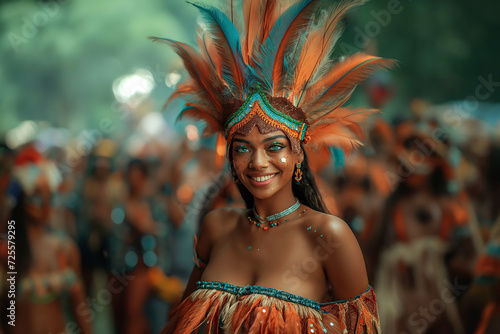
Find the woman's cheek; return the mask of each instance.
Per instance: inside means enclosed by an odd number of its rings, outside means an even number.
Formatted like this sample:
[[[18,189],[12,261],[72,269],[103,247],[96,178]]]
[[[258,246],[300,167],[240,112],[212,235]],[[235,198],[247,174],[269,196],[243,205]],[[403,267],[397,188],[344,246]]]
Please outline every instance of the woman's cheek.
[[[275,160],[275,165],[279,168],[281,172],[285,172],[286,170],[289,166],[289,155],[285,155],[287,156],[277,157]]]
[[[233,160],[234,166],[237,176],[241,177],[240,178],[243,176],[243,172],[248,164],[249,160],[248,158],[241,158],[243,159]]]

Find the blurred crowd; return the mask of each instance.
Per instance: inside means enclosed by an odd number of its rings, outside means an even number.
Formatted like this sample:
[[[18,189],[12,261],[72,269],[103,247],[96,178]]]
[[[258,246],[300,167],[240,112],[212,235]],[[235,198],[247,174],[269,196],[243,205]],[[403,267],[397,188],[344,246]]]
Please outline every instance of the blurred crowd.
[[[157,333],[166,322],[168,312],[178,302],[193,266],[193,238],[206,212],[222,206],[245,207],[226,166],[224,140],[220,137],[203,139],[197,126],[185,125],[183,133],[166,137],[151,136],[140,140],[122,140],[138,137],[139,130],[133,127],[120,138],[103,137],[96,140],[86,154],[74,155],[83,150],[75,138],[56,139],[56,129],[41,131],[14,147],[7,140],[0,146],[0,234],[2,333]],[[364,253],[370,281],[376,290],[383,333],[498,333],[500,325],[500,138],[486,122],[415,99],[408,105],[412,115],[403,120],[388,120],[379,115],[368,124],[364,146],[348,157],[333,147],[327,156],[322,152],[311,152],[309,157],[328,210],[346,221],[356,235]],[[9,305],[7,277],[11,271],[16,271],[16,327],[9,326],[3,312]],[[8,268],[9,250],[9,229],[15,229],[15,269]],[[379,108],[388,93],[379,89],[372,94],[371,104]]]

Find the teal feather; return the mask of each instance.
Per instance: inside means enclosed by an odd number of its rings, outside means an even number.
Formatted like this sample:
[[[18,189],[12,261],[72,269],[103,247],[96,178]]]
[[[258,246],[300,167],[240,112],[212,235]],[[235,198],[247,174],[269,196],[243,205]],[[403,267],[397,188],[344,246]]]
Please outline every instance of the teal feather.
[[[292,24],[307,7],[316,0],[301,0],[291,6],[283,13],[279,17],[270,32],[268,37],[264,42],[260,51],[255,57],[256,64],[259,69],[259,80],[266,93],[270,94],[274,91],[273,80],[273,71],[280,46],[281,45],[286,34]],[[310,11],[307,16],[309,17],[313,15],[315,11]]]
[[[338,147],[329,147],[329,149],[334,158],[335,167],[334,169],[335,173],[337,173],[341,172],[341,173],[345,172],[345,156],[343,150]]]
[[[238,98],[243,99],[244,86],[246,74],[246,69],[241,52],[241,43],[239,33],[237,29],[228,17],[221,11],[213,7],[203,6],[192,3],[200,12],[207,25],[209,33],[211,34],[217,49],[223,61],[223,78],[230,87],[232,91]]]

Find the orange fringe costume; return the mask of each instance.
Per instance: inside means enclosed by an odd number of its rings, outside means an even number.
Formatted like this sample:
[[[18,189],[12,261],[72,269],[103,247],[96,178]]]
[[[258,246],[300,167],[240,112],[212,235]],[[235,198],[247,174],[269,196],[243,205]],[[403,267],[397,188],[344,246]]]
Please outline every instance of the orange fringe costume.
[[[201,281],[197,283],[198,289],[187,298],[174,310],[173,315],[179,315],[176,327],[175,333],[289,333],[381,333],[377,309],[376,298],[371,286],[363,293],[351,299],[327,303],[320,303],[275,289],[256,286],[248,286],[242,287],[220,282],[209,282]]]
[[[259,286],[238,286],[228,283],[213,281],[197,281],[197,289],[180,304],[176,309],[172,311],[171,318],[177,318],[175,333],[268,333],[272,334],[283,333],[299,334],[304,333],[381,333],[376,297],[372,287],[368,287],[366,291],[352,299],[321,303],[283,291],[277,289]],[[197,240],[195,235],[194,242],[194,261],[196,266],[203,271],[209,263],[199,257],[196,250]]]

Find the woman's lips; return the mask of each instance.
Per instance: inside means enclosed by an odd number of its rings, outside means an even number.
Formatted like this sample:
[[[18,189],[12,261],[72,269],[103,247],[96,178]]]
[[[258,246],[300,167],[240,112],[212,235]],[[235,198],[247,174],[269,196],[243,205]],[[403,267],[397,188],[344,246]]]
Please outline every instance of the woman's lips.
[[[276,172],[275,174],[263,176],[248,176],[248,177],[250,181],[253,185],[258,187],[261,186],[265,186],[271,183],[277,174]]]

